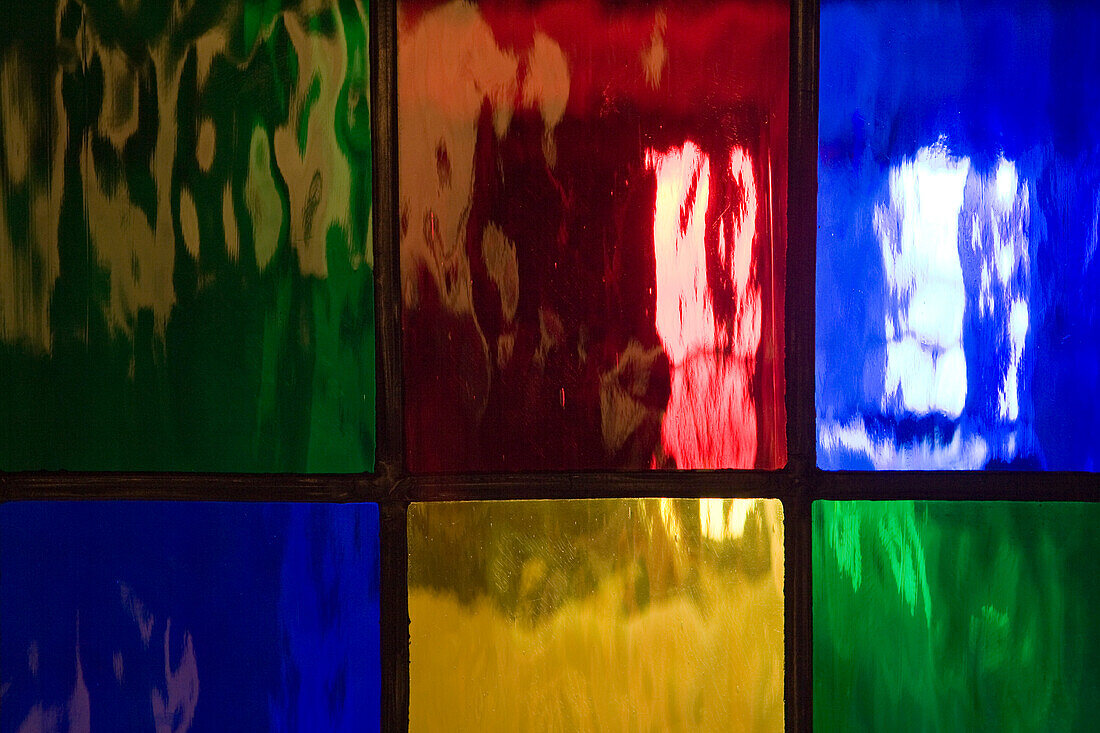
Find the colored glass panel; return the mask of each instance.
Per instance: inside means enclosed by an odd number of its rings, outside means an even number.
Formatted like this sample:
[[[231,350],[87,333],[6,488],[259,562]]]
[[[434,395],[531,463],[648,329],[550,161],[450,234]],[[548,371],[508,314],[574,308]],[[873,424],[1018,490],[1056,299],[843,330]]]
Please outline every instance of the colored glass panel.
[[[87,730],[184,732],[190,730],[359,731],[380,729],[379,572],[377,505],[79,502],[7,503],[0,507],[0,724],[4,731]]]
[[[409,511],[410,730],[784,730],[783,506],[777,500],[643,499],[473,502],[412,504]]]
[[[1032,730],[1059,731],[1091,729],[1100,698],[1100,635],[1094,615],[1100,599],[1100,576],[1094,566],[1100,547],[1098,504],[1061,503],[857,501],[813,503],[813,698],[815,731],[882,730]]]
[[[1093,2],[826,2],[821,7],[820,116],[817,278],[817,392],[819,465],[828,469],[1001,468],[1096,470],[1100,456],[1100,306],[1100,258],[1096,258],[1100,209],[1100,65],[1100,11]]]
[[[354,472],[373,469],[375,384],[369,53],[366,0],[289,3],[219,0],[186,3],[46,0],[0,7],[0,321],[0,469]]]
[[[408,463],[414,471],[598,468],[778,468],[786,463],[783,350],[788,92],[789,3],[740,1],[630,8],[599,1],[442,3],[407,0],[398,3],[399,204],[404,331],[405,416]]]

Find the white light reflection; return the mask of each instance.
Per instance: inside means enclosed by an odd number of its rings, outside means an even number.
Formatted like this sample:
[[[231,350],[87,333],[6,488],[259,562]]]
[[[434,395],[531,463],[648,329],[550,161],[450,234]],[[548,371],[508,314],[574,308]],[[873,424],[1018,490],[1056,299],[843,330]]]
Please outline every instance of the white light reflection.
[[[932,423],[914,428],[905,437],[888,421],[871,432],[861,414],[846,422],[822,422],[817,439],[823,456],[848,453],[864,457],[877,469],[973,469],[983,467],[991,458],[1013,459],[1018,449],[1017,427],[1027,386],[1022,376],[1030,323],[1029,201],[1031,187],[1014,162],[1001,157],[989,173],[977,171],[969,158],[953,156],[943,139],[890,169],[887,200],[874,207],[873,225],[881,250],[885,278],[884,361],[880,407],[882,415],[897,420],[939,415],[951,422],[943,432]],[[974,385],[968,383],[968,361],[971,375],[977,375]]]
[[[886,325],[887,343],[885,389],[882,403],[887,412],[905,412],[923,415],[939,411],[955,419],[962,413],[967,393],[965,357],[962,346],[963,326],[966,298],[958,246],[959,215],[963,207],[964,189],[970,167],[969,160],[952,158],[946,148],[941,144],[919,150],[916,159],[890,170],[890,201],[875,208],[874,226],[880,241],[888,287]]]

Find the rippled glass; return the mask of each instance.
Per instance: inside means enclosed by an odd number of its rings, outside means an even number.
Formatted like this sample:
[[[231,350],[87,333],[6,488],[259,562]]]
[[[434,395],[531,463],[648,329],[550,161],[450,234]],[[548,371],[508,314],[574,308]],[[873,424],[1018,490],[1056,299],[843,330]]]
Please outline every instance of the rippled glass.
[[[778,468],[786,463],[783,347],[787,154],[789,3],[726,1],[703,4],[627,5],[588,0],[524,3],[398,2],[398,109],[399,199],[407,456],[413,471],[603,468]]]
[[[164,2],[37,0],[0,7],[0,334],[0,469],[355,472],[373,469],[375,381],[373,266],[371,223],[370,49],[366,0],[279,3],[231,0]]]
[[[783,505],[777,500],[667,499],[602,500],[514,501],[412,504],[409,510],[410,730],[573,730],[742,730],[783,731],[784,723]]]
[[[831,469],[962,469],[1001,468],[1097,470],[1100,451],[1100,268],[1097,254],[1100,213],[1100,64],[1100,11],[1092,2],[827,2],[821,8],[820,115],[817,274],[817,437],[819,466]]]
[[[379,571],[378,508],[372,504],[234,504],[187,502],[59,502],[4,503],[0,510],[0,729],[7,731],[151,731],[181,733],[191,730],[350,731],[380,730]]]
[[[1090,730],[1100,696],[1100,635],[1094,618],[1100,599],[1100,576],[1094,566],[1100,547],[1100,505],[1075,503],[858,501],[814,503],[812,512],[813,592],[813,726],[815,731],[886,730]]]

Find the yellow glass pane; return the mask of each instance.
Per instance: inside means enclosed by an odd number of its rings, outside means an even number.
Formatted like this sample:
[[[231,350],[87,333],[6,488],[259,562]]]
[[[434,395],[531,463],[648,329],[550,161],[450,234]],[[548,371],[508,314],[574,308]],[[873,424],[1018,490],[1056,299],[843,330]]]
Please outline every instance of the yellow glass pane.
[[[667,499],[448,502],[412,504],[408,513],[410,648],[410,730],[556,730],[579,731],[650,730],[783,730],[784,613],[783,598],[783,510],[779,500]]]

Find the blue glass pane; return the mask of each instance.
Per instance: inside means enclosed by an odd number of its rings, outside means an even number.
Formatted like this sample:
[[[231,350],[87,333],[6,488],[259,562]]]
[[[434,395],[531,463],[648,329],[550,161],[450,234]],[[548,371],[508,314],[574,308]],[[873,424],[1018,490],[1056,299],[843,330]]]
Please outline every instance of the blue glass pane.
[[[0,730],[225,731],[362,731],[380,728],[378,512],[376,505],[320,505],[110,502],[5,503],[0,514]]]
[[[1097,255],[1100,219],[1100,11],[1093,2],[829,2],[822,2],[817,283],[817,435],[819,464],[826,469],[1001,468],[1097,470],[1100,449],[1100,259]]]

